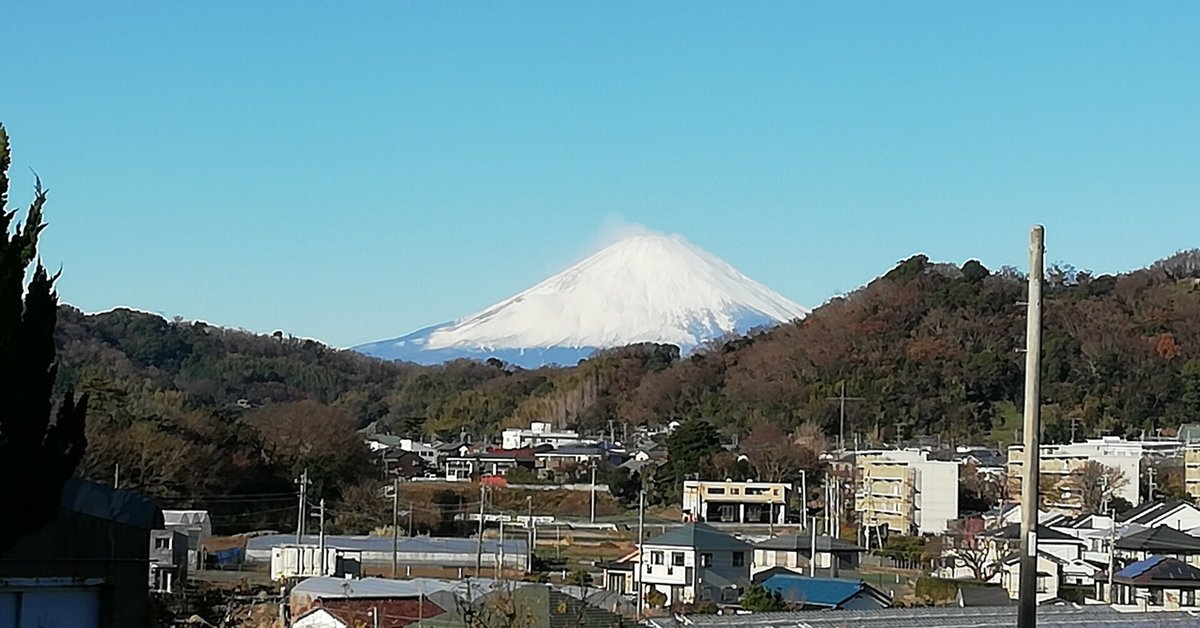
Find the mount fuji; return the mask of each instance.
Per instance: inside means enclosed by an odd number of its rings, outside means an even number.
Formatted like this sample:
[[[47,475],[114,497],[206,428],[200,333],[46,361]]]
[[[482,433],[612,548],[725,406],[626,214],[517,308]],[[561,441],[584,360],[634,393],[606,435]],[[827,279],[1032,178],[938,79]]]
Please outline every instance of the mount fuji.
[[[653,234],[625,238],[515,296],[457,321],[428,327],[402,337],[356,346],[357,351],[384,359],[433,364],[457,358],[485,359],[493,357],[527,368],[550,364],[572,365],[600,349],[645,342],[675,344],[686,354],[709,340],[804,317],[807,310],[743,274],[719,258],[677,236]]]

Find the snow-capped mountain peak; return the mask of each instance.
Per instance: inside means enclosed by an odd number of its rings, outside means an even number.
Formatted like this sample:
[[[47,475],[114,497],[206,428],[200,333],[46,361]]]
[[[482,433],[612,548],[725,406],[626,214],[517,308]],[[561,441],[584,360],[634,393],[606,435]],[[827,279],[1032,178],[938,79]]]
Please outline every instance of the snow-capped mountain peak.
[[[360,346],[357,350],[380,357],[431,363],[455,357],[486,357],[498,353],[524,355],[531,359],[509,359],[526,367],[548,361],[573,362],[569,354],[563,359],[547,359],[547,355],[578,353],[577,360],[597,349],[642,342],[673,343],[686,352],[709,340],[731,333],[803,317],[807,311],[679,236],[647,234],[625,238],[515,296],[455,322],[424,329],[404,337]]]

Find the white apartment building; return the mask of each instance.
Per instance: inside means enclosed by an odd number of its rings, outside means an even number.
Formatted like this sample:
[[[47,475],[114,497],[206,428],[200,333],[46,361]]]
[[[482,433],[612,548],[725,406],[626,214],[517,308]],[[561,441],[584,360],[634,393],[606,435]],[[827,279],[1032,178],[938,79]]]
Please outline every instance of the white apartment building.
[[[928,451],[915,449],[859,451],[855,457],[856,486],[855,507],[866,526],[887,526],[889,530],[901,533],[940,534],[945,532],[949,521],[958,518],[958,498],[959,466],[956,462],[928,460]]]
[[[784,483],[719,481],[684,481],[681,510],[694,521],[707,522],[782,524],[786,522],[792,486]]]
[[[1143,459],[1152,456],[1164,456],[1177,455],[1182,447],[1178,441],[1129,441],[1111,435],[1101,438],[1061,445],[1041,445],[1040,450],[1039,471],[1042,476],[1059,481],[1062,490],[1060,498],[1046,504],[1047,509],[1069,513],[1077,513],[1081,508],[1080,496],[1071,494],[1068,481],[1074,473],[1078,473],[1087,462],[1091,461],[1116,469],[1125,476],[1126,484],[1114,494],[1134,505],[1141,503],[1140,480]],[[1025,456],[1023,445],[1013,445],[1008,448],[1007,473],[1010,499],[1019,501]]]
[[[556,448],[567,443],[572,443],[580,441],[580,435],[574,430],[555,430],[551,423],[541,422],[532,422],[529,429],[517,428],[507,428],[502,433],[502,448],[508,450],[522,449],[536,447],[542,445],[549,445]]]

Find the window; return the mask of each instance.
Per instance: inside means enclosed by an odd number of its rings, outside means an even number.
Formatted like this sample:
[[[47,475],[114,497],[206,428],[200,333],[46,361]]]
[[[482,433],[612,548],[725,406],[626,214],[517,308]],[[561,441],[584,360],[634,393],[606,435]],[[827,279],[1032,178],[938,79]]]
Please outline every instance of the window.
[[[744,566],[744,552],[733,552],[732,557],[732,567],[740,567]]]
[[[726,492],[724,488],[718,487],[707,487],[707,493],[711,495],[722,495]]]
[[[707,568],[712,566],[713,559],[713,555],[710,553],[703,553],[700,555],[701,561],[701,566]]]
[[[154,539],[155,545],[155,550],[164,550],[169,549],[170,543],[170,537],[158,537]]]
[[[663,563],[664,556],[662,551],[651,551],[651,564],[656,565],[662,565]]]
[[[685,561],[684,552],[672,552],[671,557],[671,562],[672,566],[683,566]]]
[[[1183,606],[1191,607],[1196,605],[1195,600],[1195,590],[1191,589],[1184,590],[1181,590],[1180,599],[1180,605]]]

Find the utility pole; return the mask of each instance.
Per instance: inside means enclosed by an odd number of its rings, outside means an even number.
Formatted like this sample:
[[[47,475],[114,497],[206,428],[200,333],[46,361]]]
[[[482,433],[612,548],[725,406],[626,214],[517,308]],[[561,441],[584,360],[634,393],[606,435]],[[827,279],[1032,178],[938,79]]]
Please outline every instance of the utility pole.
[[[482,565],[483,538],[484,532],[484,509],[485,487],[481,482],[480,491],[478,535],[477,544],[476,567],[476,577],[480,577]]]
[[[297,524],[296,544],[300,546],[303,542],[303,537],[305,529],[306,502],[307,494],[307,488],[309,484],[308,471],[306,468],[299,479],[294,481],[299,485],[298,526]]]
[[[502,518],[499,522],[498,558],[496,566],[496,579],[499,580],[503,577],[503,567],[505,555],[505,551],[504,542],[505,538],[504,531],[504,521]]]
[[[815,552],[817,535],[816,532],[816,519],[815,515],[812,519],[810,554],[810,577],[815,577],[816,551]]]
[[[1110,526],[1109,541],[1108,545],[1109,553],[1107,580],[1107,593],[1106,597],[1109,604],[1115,603],[1113,592],[1113,576],[1115,569],[1115,533],[1116,529],[1115,510],[1111,508],[1108,510],[1110,518]]]
[[[645,491],[643,487],[639,492],[638,538],[638,559],[637,570],[635,573],[635,593],[637,597],[637,607],[636,618],[639,625],[642,618],[643,609],[644,593],[642,589],[641,576],[644,565],[643,546],[644,538]]]
[[[113,486],[116,490],[120,488],[120,466],[119,462],[116,462],[114,470],[114,479]]]
[[[595,523],[596,497],[596,462],[593,461],[591,469],[591,488],[590,511],[590,523]]]
[[[398,526],[399,504],[399,478],[395,478],[393,484],[393,498],[392,521],[392,546],[391,569],[391,578],[396,579],[398,572]]]
[[[1022,512],[1020,546],[1020,563],[1018,609],[1018,628],[1035,628],[1037,620],[1037,538],[1040,449],[1040,381],[1042,317],[1042,297],[1044,266],[1044,227],[1036,225],[1031,229],[1029,246],[1030,268],[1028,283],[1024,421],[1023,430],[1025,459],[1022,492]]]
[[[532,573],[534,564],[534,549],[536,545],[536,525],[532,511],[532,496],[527,496],[528,517],[527,521],[528,535],[529,539],[527,551],[527,573]]]
[[[325,499],[321,498],[319,502],[319,507],[320,511],[319,518],[319,549],[320,557],[319,561],[320,569],[320,573],[322,576],[326,575],[325,535],[325,516],[326,512]]]
[[[838,442],[838,451],[844,451],[844,433],[846,414],[846,401],[865,401],[864,397],[846,397],[846,386],[844,380],[840,383],[840,394],[836,397],[827,397],[827,400],[839,402],[840,410]]]
[[[1155,481],[1156,469],[1153,465],[1149,465],[1147,469],[1148,477],[1148,490],[1147,501],[1153,501],[1155,498],[1156,483]]]

